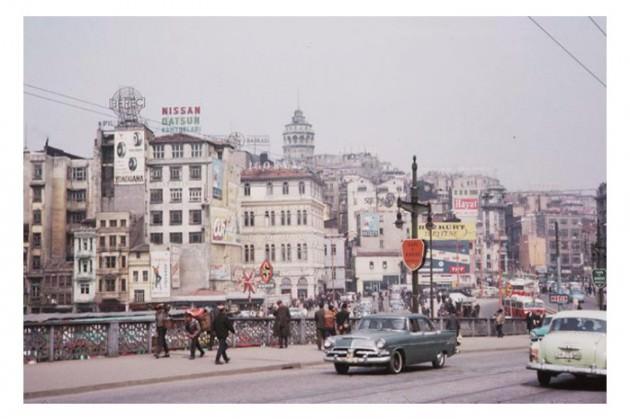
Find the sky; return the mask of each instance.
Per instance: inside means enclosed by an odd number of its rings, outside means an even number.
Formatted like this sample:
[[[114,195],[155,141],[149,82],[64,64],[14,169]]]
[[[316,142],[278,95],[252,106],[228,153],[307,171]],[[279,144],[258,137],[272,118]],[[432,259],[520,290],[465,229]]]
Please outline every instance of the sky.
[[[594,189],[606,179],[606,89],[527,17],[377,18],[93,18],[26,17],[24,21],[24,83],[106,106],[117,88],[132,85],[147,98],[143,117],[159,121],[161,106],[200,105],[202,130],[206,134],[226,134],[232,131],[270,136],[272,157],[282,153],[282,133],[298,104],[315,131],[315,153],[371,152],[409,173],[413,154],[417,155],[420,174],[428,170],[480,172],[498,177],[509,190],[554,189]],[[47,136],[51,145],[82,156],[91,156],[98,121],[114,119],[25,94],[24,119],[26,147],[34,151],[42,148]],[[606,37],[588,17],[536,17],[536,21],[606,84]],[[24,91],[109,114],[104,109],[25,86]],[[606,32],[606,18],[593,18]]]

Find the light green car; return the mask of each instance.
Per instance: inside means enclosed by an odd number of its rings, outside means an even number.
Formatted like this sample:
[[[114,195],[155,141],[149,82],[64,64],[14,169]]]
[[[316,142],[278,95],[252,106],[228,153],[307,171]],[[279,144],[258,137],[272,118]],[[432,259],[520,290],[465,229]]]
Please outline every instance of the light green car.
[[[562,373],[569,373],[579,377],[584,376],[592,376],[607,377],[606,332],[606,311],[573,310],[571,311],[563,311],[555,314],[549,328],[548,334],[541,340],[531,343],[530,350],[530,361],[526,368],[536,370],[539,383],[543,386],[548,386],[552,378]]]

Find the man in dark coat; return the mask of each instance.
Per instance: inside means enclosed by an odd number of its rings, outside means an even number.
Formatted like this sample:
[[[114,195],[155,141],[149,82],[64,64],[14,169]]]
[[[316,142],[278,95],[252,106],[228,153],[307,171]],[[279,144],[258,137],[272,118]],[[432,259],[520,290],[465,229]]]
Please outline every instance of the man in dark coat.
[[[347,304],[343,303],[340,311],[336,314],[335,319],[338,332],[341,335],[346,334],[350,332],[350,314],[347,308]]]
[[[225,308],[223,305],[219,305],[217,314],[213,321],[214,331],[219,342],[217,353],[215,359],[215,364],[219,365],[222,364],[221,357],[223,357],[225,363],[229,363],[230,359],[227,355],[227,337],[229,336],[229,332],[235,333],[232,323],[225,313]]]
[[[281,300],[278,300],[277,307],[274,311],[275,320],[274,327],[274,333],[279,339],[280,348],[288,348],[288,338],[290,334],[290,317],[291,319],[289,308],[283,304]]]
[[[528,331],[528,333],[531,333],[531,330],[536,327],[535,322],[536,324],[536,320],[533,313],[532,312],[528,312],[526,316],[526,327]]]
[[[191,340],[190,345],[190,355],[189,359],[194,360],[196,351],[198,349],[200,353],[200,357],[203,357],[205,353],[204,352],[199,342],[199,337],[202,331],[199,321],[193,317],[191,313],[187,312],[185,315],[185,328]]]
[[[157,334],[157,349],[154,355],[157,360],[163,348],[165,353],[164,357],[169,357],[169,349],[166,342],[167,324],[169,317],[168,311],[171,308],[166,305],[162,304],[157,304],[156,309],[155,318]]]
[[[319,305],[319,309],[315,312],[314,317],[316,327],[317,335],[317,344],[318,350],[322,350],[322,345],[325,338],[325,332],[324,317],[325,311],[324,306],[324,302],[320,301]]]
[[[451,312],[448,317],[446,325],[446,329],[448,330],[452,330],[456,332],[456,336],[459,336],[460,332],[460,324],[458,319],[455,313]]]

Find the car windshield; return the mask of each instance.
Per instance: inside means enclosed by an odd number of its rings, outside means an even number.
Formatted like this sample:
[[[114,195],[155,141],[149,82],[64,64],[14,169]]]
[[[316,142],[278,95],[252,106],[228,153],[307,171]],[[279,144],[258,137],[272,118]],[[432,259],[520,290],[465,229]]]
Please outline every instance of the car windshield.
[[[546,326],[549,325],[552,319],[551,317],[546,317],[543,319],[542,326]]]
[[[404,318],[366,318],[361,320],[358,329],[361,330],[395,330],[399,331],[406,330]]]
[[[567,331],[590,332],[606,333],[606,321],[604,320],[587,318],[559,318],[552,321],[550,328],[550,332],[557,331]]]

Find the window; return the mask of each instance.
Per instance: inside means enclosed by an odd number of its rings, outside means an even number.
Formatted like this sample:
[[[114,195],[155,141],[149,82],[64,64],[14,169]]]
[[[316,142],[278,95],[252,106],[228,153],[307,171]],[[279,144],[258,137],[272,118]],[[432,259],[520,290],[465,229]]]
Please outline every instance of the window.
[[[41,210],[38,209],[33,211],[33,225],[41,225]]]
[[[327,256],[327,251],[328,247],[325,243],[324,248],[324,256]]]
[[[173,232],[169,234],[169,241],[172,243],[178,244],[182,244],[183,240],[183,234],[180,232]]]
[[[116,226],[117,228],[117,220],[109,220],[109,227],[115,228]]]
[[[150,214],[150,219],[151,225],[161,226],[163,224],[162,211],[151,211]]]
[[[307,245],[305,242],[302,247],[303,247],[303,260],[307,261],[308,260],[308,256]]]
[[[201,157],[202,155],[202,144],[191,144],[191,156],[194,157]]]
[[[291,262],[292,257],[291,252],[291,245],[289,244],[287,244],[287,261],[290,262]]]
[[[265,244],[265,259],[269,260],[270,258],[270,246],[269,244]]]
[[[369,263],[369,269],[372,270],[374,269],[374,263],[375,262],[371,261]]]
[[[255,226],[255,219],[254,212],[252,211],[250,211],[250,226]]]
[[[201,200],[201,188],[190,188],[189,191],[189,202],[200,202]]]
[[[77,224],[82,222],[86,217],[86,212],[84,211],[68,211],[67,214],[67,223],[70,224]]]
[[[33,233],[32,238],[32,247],[37,248],[39,248],[41,245],[41,233]]]
[[[40,294],[40,284],[38,283],[35,283],[31,284],[31,297],[34,298],[39,298]]]
[[[137,303],[144,303],[144,290],[134,290],[134,302]]]
[[[121,219],[120,222],[120,226],[121,228],[125,228],[126,226],[126,219]]]
[[[268,182],[266,186],[266,191],[268,195],[272,195],[273,193],[273,184],[270,182]]]
[[[106,268],[116,268],[116,256],[105,256]]]
[[[80,294],[85,295],[89,294],[90,292],[89,288],[89,283],[82,282],[81,284],[80,282]]]
[[[289,211],[287,211],[287,225],[291,225],[291,212]]]
[[[116,236],[112,235],[113,236],[109,236],[109,247],[111,248],[115,248],[116,246]]]
[[[158,166],[159,167],[152,167],[150,170],[150,181],[153,182],[162,181],[162,167]]]
[[[388,265],[387,261],[383,261],[382,264],[382,268],[383,270],[387,270]]]
[[[283,196],[284,195],[288,195],[289,193],[289,187],[288,182],[283,182],[282,189]]]
[[[302,246],[299,242],[297,245],[297,260],[302,260]]]
[[[201,210],[189,210],[189,224],[192,225],[198,225],[202,224],[202,215]]]
[[[299,184],[299,194],[304,194],[305,192],[305,183],[302,181],[300,181]]]
[[[100,236],[99,239],[99,247],[103,248],[103,250],[106,246],[106,237],[104,236]]]
[[[124,256],[121,256],[121,266],[122,268],[126,268],[127,267],[126,260],[126,256],[122,255]]]
[[[183,144],[173,144],[172,147],[172,158],[182,158],[183,156]]]
[[[302,214],[301,210],[297,210],[297,225],[301,225],[302,218],[301,214]]]
[[[43,168],[41,163],[37,163],[33,164],[33,179],[36,180],[42,180],[43,176]]]
[[[303,225],[307,225],[308,224],[307,219],[307,211],[305,210],[303,210],[302,217],[302,221]]]
[[[243,214],[243,224],[245,227],[249,226],[249,216],[247,211],[246,210]]]
[[[162,233],[151,233],[150,236],[150,242],[156,244],[162,244],[163,242],[163,237]]]
[[[245,183],[244,186],[244,195],[246,196],[250,196],[251,192],[251,188],[249,183]]]
[[[170,211],[169,212],[169,225],[181,225],[182,223],[182,211],[180,210],[172,210]]]
[[[115,279],[113,278],[106,278],[105,281],[105,291],[108,292],[114,292],[116,287],[115,286]]]
[[[201,175],[201,166],[190,166],[189,176],[191,180],[200,180],[202,176]]]
[[[170,190],[170,202],[173,203],[177,203],[181,202],[182,198],[182,189],[180,188],[173,188],[171,189]]]
[[[87,171],[85,167],[75,167],[77,168],[72,168],[72,180],[75,181],[85,181],[87,177],[86,174]]]
[[[126,245],[126,237],[125,235],[121,235],[120,237],[119,235],[119,243],[121,247],[125,247]]]
[[[139,275],[138,271],[133,271],[132,275],[133,281],[134,282],[138,282],[139,276]]]
[[[202,243],[203,241],[203,237],[201,232],[192,232],[190,233],[189,234],[189,243]]]
[[[106,220],[101,220],[100,222],[100,226],[101,228],[105,228],[106,226]]]
[[[43,188],[41,187],[34,187],[32,188],[33,192],[33,202],[40,203],[38,202],[42,202],[42,192]]]
[[[153,158],[156,159],[163,159],[164,157],[164,145],[154,145],[153,148]]]
[[[336,244],[331,244],[331,254],[332,256],[336,256]]]
[[[86,192],[85,190],[68,190],[68,201],[71,202],[85,202]]]
[[[271,261],[275,261],[276,259],[275,244],[271,244]]]
[[[170,169],[170,180],[173,181],[180,181],[181,179],[181,166],[171,166]]]
[[[144,271],[142,271],[143,282],[147,282],[148,280],[148,271],[146,270]]]
[[[281,212],[281,225],[283,225],[283,227],[286,223],[285,211],[283,209]]]
[[[286,261],[286,248],[285,244],[281,244],[281,259],[283,262]]]
[[[334,281],[336,278],[336,269],[333,267],[331,267],[331,277]]]
[[[272,227],[273,226],[275,226],[275,211],[272,210],[270,214],[271,215],[270,219]]]
[[[37,255],[34,255],[32,259],[32,268],[35,269],[40,269],[41,267],[41,257]]]

